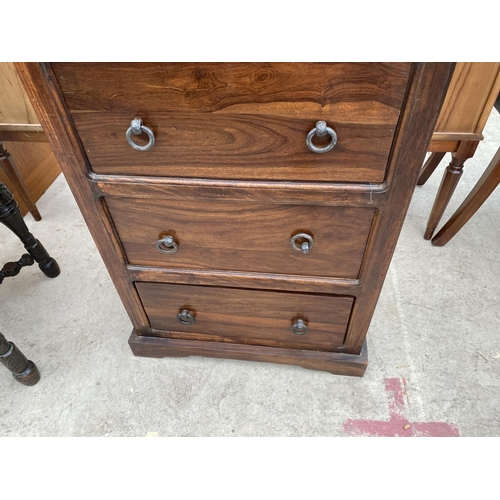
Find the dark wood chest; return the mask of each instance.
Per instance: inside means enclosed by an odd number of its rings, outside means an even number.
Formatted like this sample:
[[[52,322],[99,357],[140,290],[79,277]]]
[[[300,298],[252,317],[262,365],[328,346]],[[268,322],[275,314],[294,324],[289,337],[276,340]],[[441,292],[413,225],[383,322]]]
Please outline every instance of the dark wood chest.
[[[367,364],[366,335],[454,66],[448,63],[165,63],[118,64],[70,63],[37,64],[24,63],[16,65],[55,153],[132,322],[131,348],[135,355],[158,357],[194,355],[284,363],[349,375],[363,375]]]

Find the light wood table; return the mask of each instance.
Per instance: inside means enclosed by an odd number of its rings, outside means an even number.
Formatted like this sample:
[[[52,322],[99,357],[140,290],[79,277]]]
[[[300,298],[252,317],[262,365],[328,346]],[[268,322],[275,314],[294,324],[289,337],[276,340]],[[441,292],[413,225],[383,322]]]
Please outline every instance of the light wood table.
[[[482,176],[467,197],[453,215],[432,239],[432,244],[436,246],[443,246],[450,241],[477,211],[500,184],[500,148],[499,148],[486,169]]]
[[[35,203],[60,173],[60,169],[48,143],[45,135],[12,63],[0,63],[0,182],[5,183],[19,201],[21,212],[24,216],[29,210],[36,221],[41,219]]]
[[[483,130],[500,91],[500,63],[486,62],[457,63],[428,151],[432,153],[423,167],[417,185],[423,185],[435,170],[446,153],[452,153],[452,159],[445,171],[431,211],[424,236],[427,241],[431,239],[454,192],[462,173],[465,161],[473,156],[479,143],[483,138]]]

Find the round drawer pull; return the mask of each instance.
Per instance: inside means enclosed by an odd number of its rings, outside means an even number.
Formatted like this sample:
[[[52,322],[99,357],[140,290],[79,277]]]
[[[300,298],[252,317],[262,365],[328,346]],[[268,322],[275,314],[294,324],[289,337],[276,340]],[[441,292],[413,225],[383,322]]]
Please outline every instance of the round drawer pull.
[[[178,319],[181,324],[185,325],[189,325],[195,323],[195,318],[187,309],[183,309],[177,316]]]
[[[126,138],[128,143],[135,149],[139,151],[146,151],[152,148],[155,141],[154,132],[148,127],[143,125],[141,118],[134,118],[131,122],[130,126],[126,132]],[[143,133],[147,134],[149,138],[149,142],[145,146],[141,146],[134,142],[131,136],[134,135],[139,135]]]
[[[294,334],[299,335],[304,335],[308,332],[309,328],[308,327],[303,319],[298,319],[291,325],[290,329]]]
[[[333,149],[337,142],[337,135],[335,131],[331,128],[327,126],[326,122],[322,121],[318,121],[315,127],[308,134],[306,139],[306,143],[308,147],[312,152],[317,153],[325,153]],[[313,144],[312,140],[314,136],[323,137],[330,134],[331,139],[329,143],[325,146],[319,147]]]
[[[156,248],[159,252],[167,254],[172,254],[176,252],[178,248],[178,244],[175,242],[173,237],[169,235],[168,235],[161,239],[156,242]]]
[[[294,250],[299,251],[304,254],[309,254],[314,244],[313,238],[309,235],[305,233],[298,233],[292,237],[290,241],[291,245]],[[297,240],[306,240],[298,244]]]

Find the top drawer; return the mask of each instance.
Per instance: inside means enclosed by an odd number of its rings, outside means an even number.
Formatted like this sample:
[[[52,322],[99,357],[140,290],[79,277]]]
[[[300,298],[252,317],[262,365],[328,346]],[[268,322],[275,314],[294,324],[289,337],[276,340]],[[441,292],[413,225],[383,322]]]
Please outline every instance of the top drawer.
[[[380,182],[384,179],[386,164],[403,101],[411,67],[409,63],[68,63],[53,63],[52,66],[93,170],[97,173],[227,179],[351,182]],[[313,153],[306,144],[306,137],[320,119],[335,131],[338,138],[336,146],[327,153]],[[127,144],[125,135],[131,120],[138,116],[155,134],[155,143],[149,151],[137,151]],[[320,148],[331,139],[327,137],[312,139]],[[138,143],[146,136],[133,136]]]

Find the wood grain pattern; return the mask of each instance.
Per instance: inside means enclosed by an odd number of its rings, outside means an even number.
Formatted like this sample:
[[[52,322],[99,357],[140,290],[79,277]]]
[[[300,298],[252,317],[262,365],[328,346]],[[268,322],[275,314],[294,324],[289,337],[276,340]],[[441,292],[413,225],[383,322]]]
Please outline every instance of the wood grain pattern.
[[[300,115],[311,108],[313,114],[328,106],[337,106],[337,114],[342,108],[353,120],[397,121],[411,67],[411,63],[129,63],[50,63],[71,113],[103,110],[110,111],[124,110],[130,112],[143,112],[160,108],[169,111],[221,112],[235,107],[234,113]],[[266,106],[274,112],[266,112]]]
[[[452,152],[457,151],[462,141],[457,140],[453,141],[436,140],[431,142],[428,147],[428,151],[434,153],[443,152],[441,153]],[[466,140],[466,138],[463,139]]]
[[[480,141],[484,139],[483,133],[467,133],[461,132],[455,133],[449,132],[451,133],[445,132],[434,132],[432,136],[432,141],[451,141],[449,142],[458,141]]]
[[[9,62],[0,62],[0,123],[19,124],[39,124],[39,121],[17,73],[13,63]]]
[[[115,176],[90,173],[88,176],[95,196],[131,197],[142,199],[145,204],[151,199],[160,199],[169,200],[170,205],[179,202],[196,201],[200,199],[217,201],[226,200],[298,205],[353,206],[376,208],[387,195],[388,187],[386,183],[377,184],[325,183],[258,181],[246,181],[150,177],[138,176]]]
[[[313,370],[322,370],[336,375],[355,376],[363,377],[368,364],[368,357],[366,340],[359,355],[332,352],[278,348],[270,347],[214,342],[140,336],[133,330],[129,340],[129,344],[135,356],[144,356],[156,358],[169,357],[201,356],[227,359],[246,360],[294,365]]]
[[[481,134],[496,99],[500,91],[500,62],[458,62],[456,66],[434,132]],[[466,140],[474,140],[470,138]]]
[[[135,283],[151,323],[151,327],[166,333],[157,332],[158,336],[196,340],[208,340],[299,349],[336,350],[343,340],[353,301],[353,297],[344,297],[216,287],[194,286],[160,283]],[[294,335],[289,328],[299,318],[305,320],[309,330],[305,335]],[[182,325],[176,317],[182,309],[188,309],[195,318],[195,323],[191,325]]]
[[[194,64],[63,64],[53,66],[93,170],[99,173],[238,179],[382,182],[386,163],[407,84],[410,67],[407,63],[373,64],[314,63],[274,64],[262,63]],[[305,138],[318,120],[325,120],[338,134],[338,144],[329,154],[314,154],[306,147]],[[136,115],[155,132],[156,143],[148,152],[135,151],[125,142],[125,132]]]
[[[101,74],[102,66],[85,74],[85,66],[68,66],[68,74],[82,73],[65,82],[63,77],[57,83],[49,65],[19,64],[24,80],[43,117],[42,125],[64,167],[67,178],[138,334],[133,334],[130,344],[136,355],[161,356],[202,355],[287,363],[339,373],[362,375],[366,366],[366,334],[396,243],[454,65],[446,63],[414,63],[409,74],[395,74],[411,66],[385,65],[311,65],[311,74],[321,67],[326,79],[315,86],[305,70],[293,73],[294,63],[288,67],[297,81],[278,80],[287,84],[266,85],[258,91],[235,92],[235,88],[251,88],[248,69],[236,70],[235,82],[222,87],[208,73],[200,72],[194,86],[184,90],[163,85],[142,92],[139,107],[128,98],[137,92],[125,75],[132,75],[130,66],[124,73],[114,73],[112,65]],[[185,115],[226,116],[228,120],[246,119],[247,114],[266,119],[286,118],[309,119],[320,109],[327,113],[334,109],[341,123],[378,127],[397,123],[384,182],[371,185],[328,184],[321,179],[310,184],[302,183],[220,179],[159,178],[136,176],[135,186],[131,176],[108,176],[91,172],[87,157],[81,146],[72,118],[101,112],[137,114],[155,109]],[[306,201],[320,208],[337,206],[351,210],[350,204],[375,212],[358,280],[294,275],[287,293],[283,287],[287,280],[270,273],[263,273],[166,267],[162,269],[128,265],[123,248],[105,202],[99,198],[105,194],[107,201],[139,197],[138,204],[148,205],[156,197],[174,207],[188,201],[193,203],[237,200],[244,205],[257,200],[278,210],[283,205],[291,208]],[[322,345],[335,350],[343,349],[343,354],[309,349],[291,349],[266,345],[248,345],[241,342],[284,342],[283,338],[255,337],[255,333],[228,327],[227,334],[213,326],[223,318],[214,319],[212,331],[183,332],[189,339],[166,338],[169,329],[156,329],[162,324],[150,323],[133,281],[141,278],[155,280],[159,283],[143,283],[148,287],[172,287],[232,290],[226,300],[236,300],[236,307],[244,308],[249,300],[237,300],[234,286],[257,286],[263,289],[244,289],[242,293],[254,292],[288,300],[260,299],[254,304],[276,304],[276,309],[285,310],[291,303],[291,297],[314,297],[310,305],[330,313],[338,307],[329,301],[349,300],[352,307],[344,338],[337,323],[334,343],[330,337],[321,339]],[[139,82],[149,82],[152,74],[165,82],[164,66],[146,65],[136,72]],[[155,288],[150,298],[160,322],[166,319],[162,294]],[[198,300],[218,308],[216,314],[225,314],[224,300],[200,291]],[[266,322],[275,320],[257,307],[253,310]],[[386,80],[371,77],[382,68],[387,71]],[[180,108],[171,109],[161,106],[163,102],[179,103]],[[57,84],[64,86],[64,97],[71,111],[67,109]],[[168,299],[165,307],[181,307]],[[222,65],[221,70],[229,75],[229,65]],[[328,295],[343,290],[345,297]],[[301,298],[296,307],[310,303]],[[56,73],[65,66],[55,64]],[[249,318],[243,309],[240,318]],[[349,110],[352,120],[344,120]],[[139,224],[147,223],[150,213]],[[357,79],[352,76],[361,68]],[[182,296],[176,290],[174,299]]]
[[[243,272],[231,271],[170,268],[147,267],[127,265],[130,281],[165,282],[169,281],[181,284],[216,286],[259,289],[265,290],[292,291],[310,293],[320,292],[332,295],[347,295],[356,297],[361,289],[359,280],[293,275],[287,275],[272,273]]]
[[[142,199],[109,197],[106,202],[129,262],[136,265],[182,268],[227,270],[351,278],[357,277],[374,213],[373,208],[360,208],[265,204],[219,201],[198,201],[170,203],[166,200],[149,200],[146,204]],[[310,253],[305,255],[293,249],[290,243],[291,236],[305,232],[314,238],[314,244]],[[161,254],[155,247],[156,241],[168,235],[173,236],[179,248],[174,254]]]
[[[395,124],[379,125],[343,123],[336,116],[327,118],[327,124],[337,132],[338,141],[333,150],[325,154],[316,154],[310,151],[306,144],[306,137],[319,118],[309,119],[269,116],[243,115],[220,115],[206,114],[190,116],[156,110],[139,113],[145,125],[152,129],[155,135],[155,145],[148,151],[136,151],[126,142],[125,133],[134,117],[131,113],[113,112],[73,113],[72,117],[94,172],[108,174],[187,177],[197,178],[319,181],[344,182],[383,182],[387,160],[394,134]],[[147,141],[144,134],[133,140],[144,145]]]

